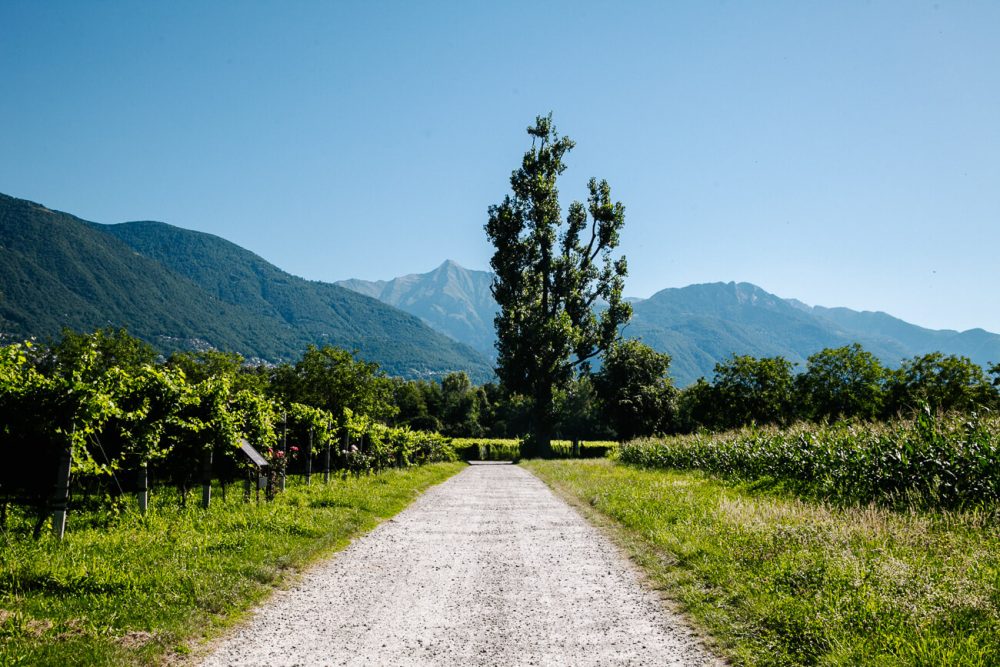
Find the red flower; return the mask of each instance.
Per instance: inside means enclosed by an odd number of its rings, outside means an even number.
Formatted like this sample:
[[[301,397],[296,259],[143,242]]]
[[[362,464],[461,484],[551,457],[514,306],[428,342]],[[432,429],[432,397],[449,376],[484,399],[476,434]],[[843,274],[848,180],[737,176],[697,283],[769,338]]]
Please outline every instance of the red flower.
[[[296,446],[293,446],[289,449],[293,452],[298,452],[299,450],[300,449]]]

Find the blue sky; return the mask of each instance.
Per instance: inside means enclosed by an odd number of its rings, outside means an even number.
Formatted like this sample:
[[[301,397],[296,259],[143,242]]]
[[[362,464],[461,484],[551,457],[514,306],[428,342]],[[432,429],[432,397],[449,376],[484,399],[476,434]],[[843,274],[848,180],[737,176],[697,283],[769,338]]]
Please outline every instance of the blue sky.
[[[606,178],[627,209],[622,248],[630,263],[627,293],[638,296],[697,282],[743,280],[806,303],[886,311],[930,328],[1000,328],[1000,2],[661,2],[639,3],[535,2],[229,2],[5,2],[0,12],[0,191],[100,222],[154,219],[226,237],[291,272],[311,279],[380,278],[428,270],[449,257],[470,268],[486,269],[491,251],[483,232],[487,207],[507,193],[509,175],[529,143],[524,130],[536,115],[553,112],[558,129],[578,142],[560,187],[564,203],[584,196],[588,177]]]

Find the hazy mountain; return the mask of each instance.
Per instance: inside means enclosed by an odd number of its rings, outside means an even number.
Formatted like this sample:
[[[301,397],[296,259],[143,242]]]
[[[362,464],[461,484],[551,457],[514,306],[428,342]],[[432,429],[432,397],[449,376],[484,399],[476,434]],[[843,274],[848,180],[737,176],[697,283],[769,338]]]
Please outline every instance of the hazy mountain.
[[[963,332],[927,330],[883,313],[859,312],[844,308],[811,307],[797,300],[781,298],[751,284],[730,282],[664,289],[647,299],[631,299],[635,316],[623,331],[627,337],[635,337],[672,356],[671,374],[683,386],[702,376],[712,378],[714,365],[736,353],[760,357],[780,355],[803,366],[808,356],[822,349],[858,342],[889,365],[896,366],[905,358],[933,351],[965,355],[981,365],[1000,360],[1000,336],[978,329]],[[392,304],[417,315],[442,332],[483,350],[492,349],[494,334],[491,320],[497,308],[489,292],[491,273],[467,270],[450,261],[430,273],[406,276],[394,280],[373,282],[354,280],[337,283]]]
[[[308,281],[288,274],[243,248],[217,237],[150,221],[99,226],[27,201],[0,195],[0,331],[9,338],[57,336],[62,326],[84,331],[103,326],[123,326],[165,352],[180,349],[214,347],[269,361],[294,360],[308,345],[329,343],[358,351],[363,358],[379,362],[388,373],[409,377],[426,377],[462,369],[481,382],[493,374],[485,356],[431,329],[414,316],[332,284]]]
[[[336,284],[359,293],[371,296],[419,317],[436,329],[490,356],[495,354],[493,320],[498,308],[491,294],[492,273],[466,269],[455,262],[448,260],[429,273],[408,275],[385,281],[366,281],[355,279],[340,281]]]

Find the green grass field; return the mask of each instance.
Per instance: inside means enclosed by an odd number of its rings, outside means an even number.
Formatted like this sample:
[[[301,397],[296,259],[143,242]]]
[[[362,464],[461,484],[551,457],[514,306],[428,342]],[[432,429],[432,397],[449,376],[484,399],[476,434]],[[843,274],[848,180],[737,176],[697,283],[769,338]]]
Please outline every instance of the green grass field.
[[[154,497],[152,511],[143,518],[133,511],[131,502],[117,510],[71,513],[66,540],[60,544],[50,537],[32,541],[28,517],[14,513],[0,539],[0,665],[142,665],[173,662],[189,653],[202,637],[216,635],[302,567],[347,545],[349,540],[403,509],[422,491],[463,469],[464,463],[440,463],[343,480],[337,477],[327,485],[315,481],[308,487],[294,483],[272,503],[243,504],[241,490],[230,490],[228,502],[215,494],[210,511],[200,510],[195,499],[183,510],[175,497]]]
[[[896,511],[871,505],[837,507],[742,483],[718,481],[701,473],[643,469],[604,461],[530,461],[522,463],[601,524],[606,526],[669,598],[673,599],[736,665],[951,665],[986,666],[1000,664],[1000,522],[995,511]]]

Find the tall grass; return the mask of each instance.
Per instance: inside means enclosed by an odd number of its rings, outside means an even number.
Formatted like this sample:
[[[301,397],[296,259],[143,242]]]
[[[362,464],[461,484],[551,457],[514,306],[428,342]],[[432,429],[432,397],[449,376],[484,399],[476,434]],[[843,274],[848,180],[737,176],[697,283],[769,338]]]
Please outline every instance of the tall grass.
[[[827,425],[799,424],[786,429],[752,427],[721,434],[700,434],[633,441],[618,449],[619,461],[649,467],[700,470],[738,480],[776,480],[796,491],[849,502],[871,502],[949,508],[956,508],[996,503],[1000,498],[1000,417],[920,414],[915,419],[882,424],[841,422]]]
[[[823,665],[848,667],[921,666],[991,667],[1000,664],[1000,524],[994,510],[901,510],[869,504],[845,506],[758,490],[751,484],[721,480],[697,471],[647,469],[599,461],[531,461],[523,464],[578,504],[584,512],[609,528],[656,584],[708,633],[733,664],[760,667]]]
[[[193,502],[183,509],[173,489],[159,489],[146,516],[136,513],[132,499],[119,503],[94,503],[93,509],[73,511],[65,541],[30,539],[31,516],[15,510],[0,535],[0,665],[149,665],[171,660],[190,651],[193,639],[217,633],[222,625],[263,599],[288,573],[347,544],[350,538],[368,530],[409,504],[418,493],[462,469],[461,463],[441,463],[307,485],[290,477],[288,490],[272,502],[244,503],[241,492],[229,492],[226,501],[216,494],[210,509],[204,511]]]

